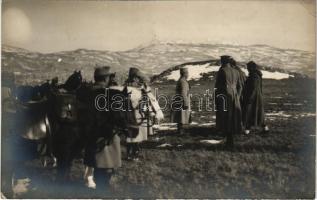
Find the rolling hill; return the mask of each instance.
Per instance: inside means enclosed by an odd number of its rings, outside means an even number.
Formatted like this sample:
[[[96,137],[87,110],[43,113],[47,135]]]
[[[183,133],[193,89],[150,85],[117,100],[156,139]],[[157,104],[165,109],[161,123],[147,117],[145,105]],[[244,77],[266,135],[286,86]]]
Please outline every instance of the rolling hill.
[[[315,77],[315,54],[311,52],[289,49],[281,49],[265,45],[240,46],[236,45],[212,44],[192,44],[164,43],[158,42],[146,46],[142,46],[126,51],[117,52],[81,49],[44,54],[6,45],[2,45],[2,71],[14,72],[18,78],[18,82],[32,84],[37,83],[56,76],[63,80],[74,70],[81,70],[86,80],[91,80],[94,68],[97,66],[106,65],[113,67],[113,71],[117,72],[119,81],[122,82],[126,77],[128,68],[133,66],[141,69],[150,76],[157,75],[166,70],[184,63],[193,62],[198,62],[208,60],[217,60],[220,55],[227,54],[233,56],[238,61],[242,63],[252,60],[271,69],[277,69],[289,72],[294,72],[312,77]]]

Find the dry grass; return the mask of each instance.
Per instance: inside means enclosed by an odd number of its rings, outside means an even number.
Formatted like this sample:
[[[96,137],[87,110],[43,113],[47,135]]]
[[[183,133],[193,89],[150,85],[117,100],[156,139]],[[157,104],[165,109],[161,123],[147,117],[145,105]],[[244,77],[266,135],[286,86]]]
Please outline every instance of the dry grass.
[[[31,190],[20,197],[31,198],[82,198],[105,197],[146,198],[289,198],[313,198],[315,186],[315,116],[299,116],[308,112],[315,113],[315,80],[287,80],[283,81],[264,81],[264,91],[266,103],[265,108],[267,113],[283,111],[290,117],[277,116],[271,119],[267,118],[267,123],[271,129],[268,134],[256,133],[246,136],[236,136],[236,150],[227,152],[221,145],[211,145],[199,143],[203,139],[221,138],[212,127],[190,127],[185,131],[189,134],[182,136],[176,135],[175,131],[160,131],[158,135],[159,139],[152,138],[147,142],[143,144],[142,157],[141,162],[133,162],[123,161],[123,165],[112,178],[111,183],[112,189],[110,193],[101,194],[85,189],[82,182],[83,168],[81,159],[75,160],[72,170],[72,177],[74,181],[70,186],[54,184],[55,170],[43,169],[37,159],[26,164],[26,173],[32,180]],[[194,115],[194,121],[202,124],[213,120],[211,113],[206,112],[196,113]],[[208,88],[212,88],[212,82],[201,82],[199,86],[192,83],[193,87],[196,91],[201,92]],[[167,83],[160,86],[164,94],[172,94],[174,85]],[[168,142],[173,147],[158,148],[157,146]],[[125,155],[125,146],[123,142],[123,155]]]

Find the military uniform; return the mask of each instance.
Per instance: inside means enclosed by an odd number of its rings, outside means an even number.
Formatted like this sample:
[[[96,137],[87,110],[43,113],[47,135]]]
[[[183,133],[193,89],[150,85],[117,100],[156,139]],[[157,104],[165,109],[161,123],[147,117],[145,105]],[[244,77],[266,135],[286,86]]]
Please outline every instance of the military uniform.
[[[264,120],[264,113],[262,87],[262,75],[261,71],[257,69],[257,64],[252,61],[247,64],[249,75],[246,81],[245,89],[244,93],[243,114],[243,123],[246,129],[246,130],[250,130],[251,127],[257,128],[261,128],[265,127]]]
[[[176,88],[176,94],[174,98],[173,97],[172,108],[171,121],[178,124],[178,129],[179,133],[183,133],[183,125],[188,125],[191,121],[190,96],[189,91],[190,87],[186,77],[188,74],[188,69],[186,68],[181,68],[180,70],[181,76],[177,83]],[[186,72],[186,76],[184,75]]]
[[[121,167],[121,156],[120,137],[112,132],[113,130],[113,123],[109,122],[109,118],[102,118],[103,116],[101,111],[97,111],[94,105],[95,96],[97,92],[109,87],[110,80],[109,82],[110,71],[110,67],[104,67],[102,68],[97,68],[94,75],[95,77],[95,82],[91,89],[91,100],[90,98],[91,111],[89,115],[89,129],[91,132],[87,133],[87,144],[85,150],[85,155],[84,164],[89,168],[86,168],[85,176],[84,176],[87,186],[92,188],[96,187],[101,189],[105,189],[104,186],[108,186],[110,179],[114,169]],[[94,183],[93,177],[94,177],[97,184]]]
[[[241,111],[243,106],[243,102],[244,94],[243,96],[245,85],[246,80],[246,76],[245,74],[241,69],[241,68],[237,66],[236,61],[232,58],[230,58],[230,63],[234,70],[235,69],[237,71],[238,75],[238,79],[237,90],[238,96],[240,103],[240,104]],[[242,111],[237,114],[239,115],[238,118],[241,119],[242,119]],[[244,128],[242,120],[238,120],[241,121],[241,125],[242,129]],[[238,133],[240,133],[239,131]]]
[[[153,122],[147,121],[150,119],[144,119],[146,112],[144,112],[140,113],[139,111],[135,111],[135,116],[137,120],[136,124],[139,121],[141,121],[141,125],[129,125],[128,131],[128,135],[126,140],[127,144],[127,148],[128,160],[132,159],[137,160],[139,155],[140,149],[139,144],[144,141],[148,140],[148,135],[153,135],[153,128],[148,125],[152,123]],[[128,80],[127,80],[125,85],[129,87],[134,87],[139,89],[142,91],[143,95],[147,95],[147,93],[151,92],[150,87],[145,83],[149,81],[148,80],[148,79],[139,69],[135,68],[130,68],[129,73]],[[151,109],[149,104],[149,108],[147,109]]]
[[[217,74],[215,86],[216,90],[216,124],[217,130],[225,134],[227,139],[226,144],[233,147],[233,135],[236,133],[240,133],[242,129],[241,116],[241,110],[239,96],[238,91],[241,86],[239,80],[239,72],[230,65],[230,56],[222,56],[221,59],[222,65],[219,70]]]

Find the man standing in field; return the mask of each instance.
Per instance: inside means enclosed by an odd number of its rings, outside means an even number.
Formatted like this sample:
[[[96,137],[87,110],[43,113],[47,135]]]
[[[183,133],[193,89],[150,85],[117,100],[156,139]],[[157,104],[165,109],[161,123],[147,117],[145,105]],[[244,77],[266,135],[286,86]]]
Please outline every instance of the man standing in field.
[[[246,75],[237,64],[234,58],[231,57],[230,59],[230,63],[234,70],[235,69],[238,73],[239,80],[238,78],[238,80],[237,91],[240,103],[240,109],[242,110],[243,100],[243,96],[244,88],[246,80]],[[241,133],[243,128],[242,117],[242,112],[241,110],[237,115],[239,121],[241,121]],[[240,127],[239,128],[240,130]]]
[[[246,85],[244,94],[243,113],[243,120],[245,128],[245,134],[249,134],[251,128],[257,129],[259,130],[263,129],[263,131],[267,131],[269,130],[267,126],[265,125],[264,120],[264,107],[262,88],[262,73],[256,63],[252,61],[250,61],[247,65],[247,70],[248,68],[249,75],[246,81]]]
[[[172,107],[171,105],[172,111],[172,115],[171,115],[173,123],[177,123],[178,131],[179,134],[184,134],[184,125],[188,125],[189,124],[191,120],[190,100],[189,87],[190,89],[189,84],[187,80],[189,73],[187,68],[181,68],[180,71],[180,76],[181,76],[177,83],[176,88],[176,94],[173,98],[172,101]]]
[[[234,143],[233,139],[233,135],[241,132],[241,110],[238,91],[240,90],[239,76],[239,72],[230,65],[231,57],[229,56],[221,56],[221,66],[217,74],[215,86],[216,90],[216,124],[217,130],[226,135],[226,147],[233,147]]]
[[[100,68],[96,68],[94,74],[95,83],[93,85],[90,92],[90,110],[89,114],[88,127],[90,131],[87,137],[87,144],[85,150],[85,154],[84,163],[86,166],[84,178],[86,183],[86,186],[90,188],[96,188],[101,191],[108,189],[110,186],[110,180],[113,173],[115,169],[121,167],[121,156],[120,137],[113,132],[113,125],[110,121],[111,116],[106,113],[98,111],[95,107],[94,101],[98,95],[105,94],[106,88],[109,88],[110,81],[110,77],[112,73],[110,73],[110,67],[106,66]]]
[[[126,142],[127,142],[127,158],[128,160],[137,161],[139,160],[140,148],[140,143],[147,140],[148,139],[148,135],[153,135],[153,129],[149,124],[153,123],[149,121],[149,116],[143,116],[141,115],[146,115],[146,112],[141,112],[141,113],[137,110],[135,110],[135,125],[130,125],[128,129],[128,134]],[[148,95],[146,94],[150,93],[150,88],[148,85],[149,80],[147,76],[138,69],[133,67],[132,66],[129,70],[128,78],[126,81],[125,85],[129,87],[133,87],[141,90],[143,95],[146,97],[146,101],[148,97]],[[146,118],[140,122],[138,121],[142,118]],[[149,106],[151,105],[146,105]]]

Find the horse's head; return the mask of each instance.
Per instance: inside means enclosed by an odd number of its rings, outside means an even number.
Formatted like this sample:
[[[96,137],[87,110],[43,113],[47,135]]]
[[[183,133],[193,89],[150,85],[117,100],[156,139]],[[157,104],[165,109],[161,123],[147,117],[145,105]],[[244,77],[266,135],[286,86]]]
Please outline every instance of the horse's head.
[[[80,70],[78,71],[74,71],[72,75],[70,76],[69,76],[64,85],[64,88],[69,91],[72,91],[78,89],[81,85],[83,80],[82,75]]]
[[[42,98],[48,95],[50,91],[51,85],[49,81],[46,82],[38,86],[38,92],[39,94]]]

